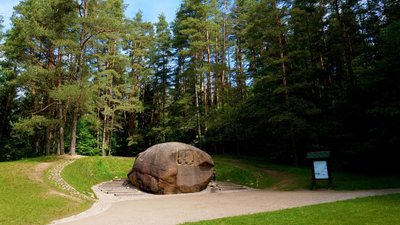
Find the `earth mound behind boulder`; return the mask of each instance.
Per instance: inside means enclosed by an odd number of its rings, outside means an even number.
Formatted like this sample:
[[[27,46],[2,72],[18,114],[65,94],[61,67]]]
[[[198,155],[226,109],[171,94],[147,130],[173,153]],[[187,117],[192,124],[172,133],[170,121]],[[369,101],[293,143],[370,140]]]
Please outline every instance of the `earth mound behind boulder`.
[[[132,184],[144,191],[157,194],[166,194],[187,193],[198,192],[206,188],[213,176],[214,170],[214,163],[210,155],[203,151],[193,146],[177,142],[170,142],[152,146],[138,155],[131,171],[129,172],[128,177]]]

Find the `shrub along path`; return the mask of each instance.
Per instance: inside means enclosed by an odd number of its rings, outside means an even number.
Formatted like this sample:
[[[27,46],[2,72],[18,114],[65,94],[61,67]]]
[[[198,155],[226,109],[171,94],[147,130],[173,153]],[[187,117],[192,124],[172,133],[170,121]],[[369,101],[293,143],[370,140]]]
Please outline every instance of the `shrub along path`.
[[[131,196],[126,199],[123,198],[115,199],[96,193],[100,200],[88,211],[76,216],[55,222],[55,224],[83,225],[87,224],[110,225],[116,224],[121,225],[127,224],[156,225],[162,224],[167,225],[177,224],[187,222],[213,219],[217,218],[263,212],[304,206],[370,196],[382,195],[394,193],[400,193],[400,189],[371,190],[361,191],[342,191],[322,190],[312,191],[306,190],[288,191],[258,190],[249,189],[237,191],[222,191],[218,192],[204,191],[200,193],[191,194],[171,195],[160,196],[152,195],[142,195],[135,199]]]

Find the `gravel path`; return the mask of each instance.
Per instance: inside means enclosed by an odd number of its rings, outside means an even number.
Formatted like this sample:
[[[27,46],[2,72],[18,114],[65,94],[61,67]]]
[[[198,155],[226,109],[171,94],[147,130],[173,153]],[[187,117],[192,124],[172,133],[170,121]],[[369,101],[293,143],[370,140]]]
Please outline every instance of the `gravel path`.
[[[214,219],[217,218],[263,212],[337,201],[362,197],[381,195],[396,193],[400,193],[400,189],[371,190],[365,191],[341,191],[323,190],[311,191],[307,190],[291,191],[257,190],[252,189],[228,191],[213,191],[209,189],[199,193],[174,195],[154,195],[143,193],[137,195],[116,197],[102,192],[99,184],[93,187],[94,192],[99,199],[90,209],[80,214],[53,222],[52,224],[75,225],[162,225],[173,225],[187,222]],[[53,167],[50,172],[50,178],[60,187],[68,192],[73,196],[80,198],[90,198],[79,193],[61,178],[61,172],[66,166],[75,161],[75,158],[67,158]]]
[[[61,189],[65,192],[69,194],[67,195],[62,193],[55,190],[55,192],[57,192],[61,195],[79,199],[93,200],[96,198],[93,196],[89,197],[78,192],[75,188],[70,185],[61,177],[61,173],[64,168],[69,165],[76,161],[78,159],[84,157],[78,155],[72,156],[68,155],[67,155],[60,156],[60,160],[55,162],[47,163],[41,163],[34,169],[40,171],[41,171],[41,175],[44,171],[44,170],[50,167],[50,169],[48,175],[48,179],[50,179],[57,187]]]
[[[307,190],[293,191],[249,190],[220,192],[214,193],[206,191],[200,193],[190,194],[156,196],[154,195],[142,195],[134,198],[130,197],[126,199],[122,198],[118,199],[98,195],[100,200],[89,210],[79,215],[54,222],[53,224],[76,225],[136,225],[174,225],[186,222],[213,219],[230,216],[241,215],[303,206],[363,197],[396,193],[400,193],[400,189],[387,189],[385,190],[351,191],[339,191],[325,190],[311,191]]]

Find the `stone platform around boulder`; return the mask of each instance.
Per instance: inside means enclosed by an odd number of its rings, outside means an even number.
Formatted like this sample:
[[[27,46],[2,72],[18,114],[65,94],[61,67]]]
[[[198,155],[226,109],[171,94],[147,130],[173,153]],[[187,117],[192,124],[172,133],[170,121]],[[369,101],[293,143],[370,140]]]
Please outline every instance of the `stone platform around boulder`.
[[[96,193],[97,197],[100,199],[106,198],[112,200],[110,199],[119,200],[125,200],[156,197],[162,195],[151,194],[144,192],[140,191],[140,190],[130,183],[128,179],[117,179],[109,181],[97,185],[93,188]],[[206,189],[198,193],[215,193],[235,191],[244,191],[252,189],[245,186],[239,185],[229,182],[223,182],[218,181],[216,182],[211,182]],[[196,194],[195,192],[191,194]]]
[[[147,194],[139,190],[134,186],[126,179],[117,179],[103,183],[98,186],[98,189],[102,192],[109,195],[113,195],[117,197],[122,196],[135,196]]]

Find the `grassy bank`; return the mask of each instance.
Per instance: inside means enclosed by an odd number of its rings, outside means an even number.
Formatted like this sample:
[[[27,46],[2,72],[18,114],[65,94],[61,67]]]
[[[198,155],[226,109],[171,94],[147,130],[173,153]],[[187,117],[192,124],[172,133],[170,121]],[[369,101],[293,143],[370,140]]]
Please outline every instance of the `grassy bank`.
[[[213,156],[218,181],[227,181],[259,189],[270,188],[278,190],[286,190],[307,189],[311,189],[311,177],[309,168],[302,168],[275,164],[264,161],[260,159],[250,158],[235,158],[231,156]],[[91,193],[91,187],[96,184],[116,178],[125,178],[134,161],[134,158],[110,157],[85,157],[68,166],[63,170],[62,177],[71,185],[81,192],[85,194]],[[400,187],[400,176],[367,176],[333,171],[333,189],[341,190],[379,189]],[[319,188],[326,188],[328,187],[326,182],[321,181],[317,183]]]
[[[73,163],[69,165],[63,170],[61,175],[65,181],[75,188],[75,189],[84,194],[89,195],[92,193],[91,187],[99,183],[109,180],[121,178],[126,178],[127,174],[130,170],[133,164],[134,160],[133,158],[113,157],[86,157],[80,159]]]
[[[65,197],[59,190],[55,189],[49,180],[45,178],[46,171],[58,162],[59,158],[36,158],[34,159],[0,163],[0,210],[0,224],[46,224],[55,219],[65,217],[82,211],[88,208],[92,203],[81,199]],[[400,224],[392,215],[400,215],[396,208],[400,203],[400,195],[392,195],[390,196],[376,197],[321,205],[281,211],[274,213],[267,213],[220,220],[212,222],[204,222],[204,224],[265,224],[267,220],[269,224],[364,224],[363,221],[371,221],[375,224]],[[308,168],[301,168],[272,164],[259,159],[247,158],[236,158],[228,156],[214,156],[217,174],[217,180],[228,181],[257,188],[271,188],[279,190],[289,190],[310,188],[310,172]],[[84,157],[69,165],[62,171],[62,177],[72,186],[82,193],[90,195],[92,186],[99,183],[116,178],[125,178],[132,166],[134,159],[117,157]],[[334,188],[342,190],[374,189],[400,187],[400,177],[392,176],[366,176],[344,173],[338,173],[333,171]],[[324,187],[323,182],[319,186]]]
[[[10,225],[35,224],[47,224],[56,219],[66,217],[83,211],[90,207],[93,202],[76,198],[67,197],[57,189],[51,181],[45,177],[46,171],[61,159],[56,157],[37,158],[12,162],[4,162],[0,163],[0,198],[0,224]],[[86,157],[76,161],[68,166],[63,170],[62,175],[65,180],[79,191],[86,194],[91,191],[91,186],[110,179],[126,177],[126,173],[131,167],[133,162],[133,158],[119,158],[109,157],[105,158],[97,157]]]
[[[256,188],[271,188],[279,190],[286,190],[307,189],[311,189],[311,175],[310,168],[302,168],[284,165],[273,164],[261,159],[244,157],[223,156],[217,155],[219,156],[213,156],[216,166],[217,180],[228,181]],[[400,186],[400,176],[388,176],[384,175],[378,176],[370,176],[332,171],[333,183],[333,189],[338,190],[349,190],[372,189],[395,188]],[[328,188],[327,183],[322,180],[317,183],[319,188]]]
[[[46,224],[57,218],[59,218],[80,212],[88,208],[90,203],[83,200],[66,198],[52,188],[50,184],[45,181],[44,172],[50,164],[56,160],[55,158],[38,158],[22,161],[0,163],[0,196],[0,224],[14,225],[29,224]]]
[[[186,223],[186,225],[229,225],[233,224],[238,225],[316,225],[351,225],[355,224],[360,225],[373,225],[400,224],[400,206],[400,194],[371,197],[337,202],[284,210],[273,212],[260,213],[256,214],[218,219],[216,220],[204,221],[193,223]]]

